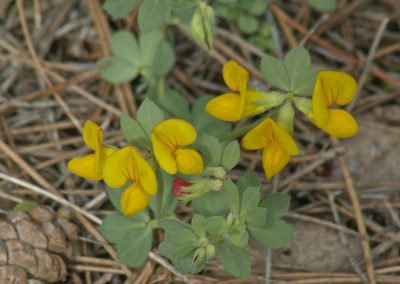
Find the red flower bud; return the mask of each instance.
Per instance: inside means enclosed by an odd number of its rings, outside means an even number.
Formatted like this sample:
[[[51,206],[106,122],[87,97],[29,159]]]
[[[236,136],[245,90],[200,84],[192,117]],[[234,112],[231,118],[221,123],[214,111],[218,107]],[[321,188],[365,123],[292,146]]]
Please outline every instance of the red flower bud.
[[[172,185],[172,192],[175,196],[179,198],[180,197],[188,193],[185,192],[181,192],[183,191],[181,190],[187,187],[192,185],[193,184],[181,178],[177,177],[173,180]]]

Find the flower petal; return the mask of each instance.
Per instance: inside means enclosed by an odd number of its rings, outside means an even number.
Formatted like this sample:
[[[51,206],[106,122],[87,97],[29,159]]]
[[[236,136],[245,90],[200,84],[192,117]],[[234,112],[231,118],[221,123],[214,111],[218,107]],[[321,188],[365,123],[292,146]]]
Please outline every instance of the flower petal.
[[[337,109],[333,109],[329,111],[329,118],[325,125],[322,128],[325,132],[335,137],[340,138],[346,138],[350,137],[354,135],[358,132],[358,125],[356,121],[352,115],[347,112],[343,110]]]
[[[97,151],[102,148],[103,140],[103,131],[98,125],[93,122],[89,120],[87,120],[84,125],[83,130],[83,138],[87,146],[95,151]]]
[[[135,183],[127,188],[122,194],[121,197],[121,201],[120,199],[121,205],[122,213],[127,216],[131,216],[140,212],[146,208],[150,200],[150,195],[149,195],[144,191],[142,189],[139,185]]]
[[[171,175],[176,173],[177,171],[177,166],[172,150],[166,147],[164,143],[156,136],[152,134],[152,143],[153,147],[154,155],[158,163],[164,171]]]
[[[299,149],[296,143],[291,134],[288,133],[284,128],[280,126],[271,119],[270,124],[272,128],[273,132],[273,138],[280,143],[280,144],[288,154],[293,155],[298,155],[299,153]]]
[[[75,174],[81,177],[91,180],[101,180],[102,176],[101,171],[98,170],[95,165],[96,163],[96,158],[95,154],[90,154],[83,157],[74,158],[68,162],[67,166],[69,170],[70,171]]]
[[[357,89],[357,84],[352,76],[344,72],[336,71],[329,71],[322,71],[317,74],[317,82],[320,82],[319,86],[321,87],[326,97],[327,101],[329,105],[347,105],[354,97],[356,93]]]
[[[221,120],[231,122],[235,122],[241,119],[241,112],[239,108],[240,100],[240,95],[232,93],[226,93],[210,100],[207,104],[205,108],[206,112],[215,117]]]
[[[325,124],[328,119],[329,107],[329,103],[325,94],[325,92],[322,86],[322,81],[317,79],[314,89],[312,99],[312,117],[315,123],[318,127],[320,127]]]
[[[131,147],[131,152],[133,156],[134,165],[135,169],[135,178],[134,176],[135,181],[139,184],[143,191],[144,191],[149,195],[154,195],[157,191],[157,180],[154,172],[152,168],[146,160],[137,152],[135,148]]]
[[[178,172],[188,175],[201,174],[203,171],[203,161],[201,156],[196,150],[190,149],[178,149],[175,153],[176,162],[178,167]]]
[[[255,115],[264,111],[265,110],[265,106],[255,104],[255,102],[263,98],[265,96],[264,95],[257,91],[252,89],[247,89],[246,92],[245,97],[245,101],[243,113],[242,112],[241,118],[243,118]]]
[[[283,169],[287,164],[289,162],[290,156],[280,144],[276,142],[272,142],[267,145],[264,149],[263,154],[263,167],[265,172],[268,179],[270,179],[277,173]]]
[[[152,131],[152,137],[158,137],[162,142],[168,146],[178,147],[181,146],[186,146],[194,143],[197,137],[197,133],[194,127],[189,123],[183,120],[179,119],[167,119],[154,127]]]
[[[270,129],[269,122],[270,118],[266,118],[268,119],[265,119],[261,122],[255,127],[248,132],[246,134],[242,139],[241,142],[242,147],[249,150],[255,150],[264,148],[265,146],[269,141],[266,135],[266,130],[267,132],[269,127]]]
[[[131,153],[131,148],[133,148],[129,146],[121,149],[117,151],[108,158],[104,166],[103,173],[103,178],[106,184],[114,188],[118,188],[123,186],[129,180],[134,176],[134,168],[133,157]]]
[[[234,91],[238,91],[240,93],[244,93],[247,88],[247,85],[249,77],[249,72],[237,63],[234,61],[228,61],[223,67],[223,77],[225,82],[230,89]]]

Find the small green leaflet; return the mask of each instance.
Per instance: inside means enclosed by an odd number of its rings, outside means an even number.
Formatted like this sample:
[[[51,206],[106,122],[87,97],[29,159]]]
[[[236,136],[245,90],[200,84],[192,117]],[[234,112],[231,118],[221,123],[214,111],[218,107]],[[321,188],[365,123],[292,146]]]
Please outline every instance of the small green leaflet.
[[[168,73],[175,63],[175,57],[171,46],[168,42],[164,40],[163,35],[160,31],[155,31],[140,35],[139,39],[135,38],[132,33],[125,31],[119,31],[114,33],[111,39],[111,45],[112,55],[100,59],[98,63],[102,68],[100,73],[103,78],[113,83],[124,83],[136,78],[139,74],[147,76],[147,78],[163,76]]]
[[[103,9],[105,10],[111,15],[118,18],[122,18],[128,15],[133,9],[137,2],[137,0],[106,0],[103,5]]]
[[[249,254],[245,248],[237,247],[228,243],[223,243],[217,247],[217,256],[220,262],[226,270],[236,277],[243,277],[251,275],[251,262]]]
[[[239,30],[243,33],[247,34],[251,34],[256,32],[259,26],[258,23],[257,18],[250,15],[242,14],[241,16],[240,14],[237,22]]]
[[[145,132],[141,125],[135,120],[124,114],[124,115],[121,116],[120,120],[121,130],[125,138],[129,144],[142,148],[150,150],[152,146],[151,147],[151,142]]]
[[[221,156],[222,150],[222,146],[217,138],[213,136],[203,133],[199,133],[195,146],[195,148],[200,150],[207,164],[205,165],[210,166],[220,166],[221,164],[222,154]]]
[[[240,158],[240,146],[237,140],[231,142],[226,146],[222,155],[222,165],[225,170],[228,171],[235,167],[239,162]]]
[[[171,0],[144,0],[141,4],[139,8],[138,17],[138,22],[141,32],[144,33],[150,32],[158,29],[164,25],[170,16],[171,12]]]
[[[260,188],[261,186],[261,182],[259,176],[253,171],[251,172],[249,172],[240,177],[238,181],[237,180],[236,185],[238,189],[239,195],[242,196],[245,190],[249,187],[255,187]]]
[[[129,218],[119,213],[114,213],[106,217],[100,227],[100,230],[107,240],[116,245],[117,251],[117,258],[125,264],[131,267],[139,267],[147,260],[149,251],[151,250],[153,240],[152,231],[147,225],[147,224],[150,219],[146,210]]]
[[[190,120],[191,114],[190,114],[188,102],[184,97],[174,90],[168,89],[165,95],[160,97],[159,101],[158,102],[160,107],[165,111],[168,116],[185,120],[187,121]]]
[[[303,46],[299,45],[289,51],[282,62],[269,55],[263,56],[261,63],[261,71],[268,83],[278,88],[292,93],[299,96],[311,96],[315,85],[316,75],[319,69],[311,66],[311,61],[309,53]]]
[[[273,248],[280,248],[284,246],[292,239],[294,231],[291,226],[284,221],[279,219],[274,219],[273,222],[264,227],[248,226],[247,228],[252,236],[265,246]]]
[[[164,115],[162,111],[154,102],[147,98],[146,98],[141,105],[137,112],[137,120],[140,124],[150,140],[151,142],[151,132],[154,126],[163,121],[164,117]]]
[[[273,214],[275,218],[280,218],[286,214],[289,210],[290,202],[290,197],[288,194],[281,192],[276,192],[278,193],[273,193],[268,195],[261,203],[260,206],[265,208],[268,210],[268,214]]]

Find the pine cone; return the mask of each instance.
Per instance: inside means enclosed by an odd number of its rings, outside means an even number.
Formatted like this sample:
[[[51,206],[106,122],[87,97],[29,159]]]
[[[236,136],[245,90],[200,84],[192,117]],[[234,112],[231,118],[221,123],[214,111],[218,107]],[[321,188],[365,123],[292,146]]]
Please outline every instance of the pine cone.
[[[38,284],[59,282],[65,280],[67,274],[66,265],[66,261],[72,258],[73,254],[73,250],[71,242],[76,241],[78,237],[78,227],[69,221],[71,215],[67,209],[60,209],[56,214],[50,207],[44,206],[39,206],[30,210],[27,214],[20,211],[11,211],[6,218],[0,219],[0,283],[21,284]]]

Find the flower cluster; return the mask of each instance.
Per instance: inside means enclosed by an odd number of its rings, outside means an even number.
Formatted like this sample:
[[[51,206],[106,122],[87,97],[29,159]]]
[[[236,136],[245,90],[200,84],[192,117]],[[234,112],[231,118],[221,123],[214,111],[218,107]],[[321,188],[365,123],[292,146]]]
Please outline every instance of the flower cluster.
[[[337,105],[347,105],[354,97],[357,87],[355,80],[347,73],[335,71],[322,71],[317,74],[316,82],[312,96],[311,109],[305,113],[314,124],[325,132],[335,137],[342,138],[353,136],[358,130],[358,125],[354,118],[346,111],[334,108]],[[280,112],[293,100],[301,100],[307,104],[309,100],[302,98],[297,98],[291,94],[282,94],[277,100],[277,92],[271,92],[267,93],[248,88],[249,72],[234,61],[230,61],[223,66],[223,78],[228,87],[237,93],[225,93],[209,101],[206,107],[206,111],[213,116],[224,121],[234,122],[250,116],[259,114],[273,107],[278,107]],[[264,119],[244,136],[242,140],[242,147],[249,150],[263,149],[262,162],[267,178],[271,178],[286,166],[290,159],[290,155],[299,155],[299,150],[292,136],[292,128],[286,125],[293,125],[293,118],[289,113],[285,118],[291,120],[288,124],[284,121],[276,122],[270,117]]]
[[[95,152],[82,157],[76,158],[69,161],[68,165],[68,169],[75,174],[90,180],[99,180],[103,179],[106,184],[113,188],[120,188],[126,185],[126,189],[123,191],[120,202],[122,211],[126,216],[131,216],[141,211],[148,206],[151,196],[157,192],[157,181],[155,170],[138,151],[134,146],[127,146],[120,149],[109,146],[103,146],[103,130],[97,125],[91,121],[87,121],[84,126],[83,131],[83,137],[86,145]],[[203,169],[203,163],[202,158],[196,150],[183,147],[193,144],[196,139],[197,134],[195,129],[188,122],[178,119],[168,119],[160,123],[154,127],[151,134],[154,157],[162,169],[168,173],[173,174],[179,172],[185,174],[195,174],[202,173]]]

